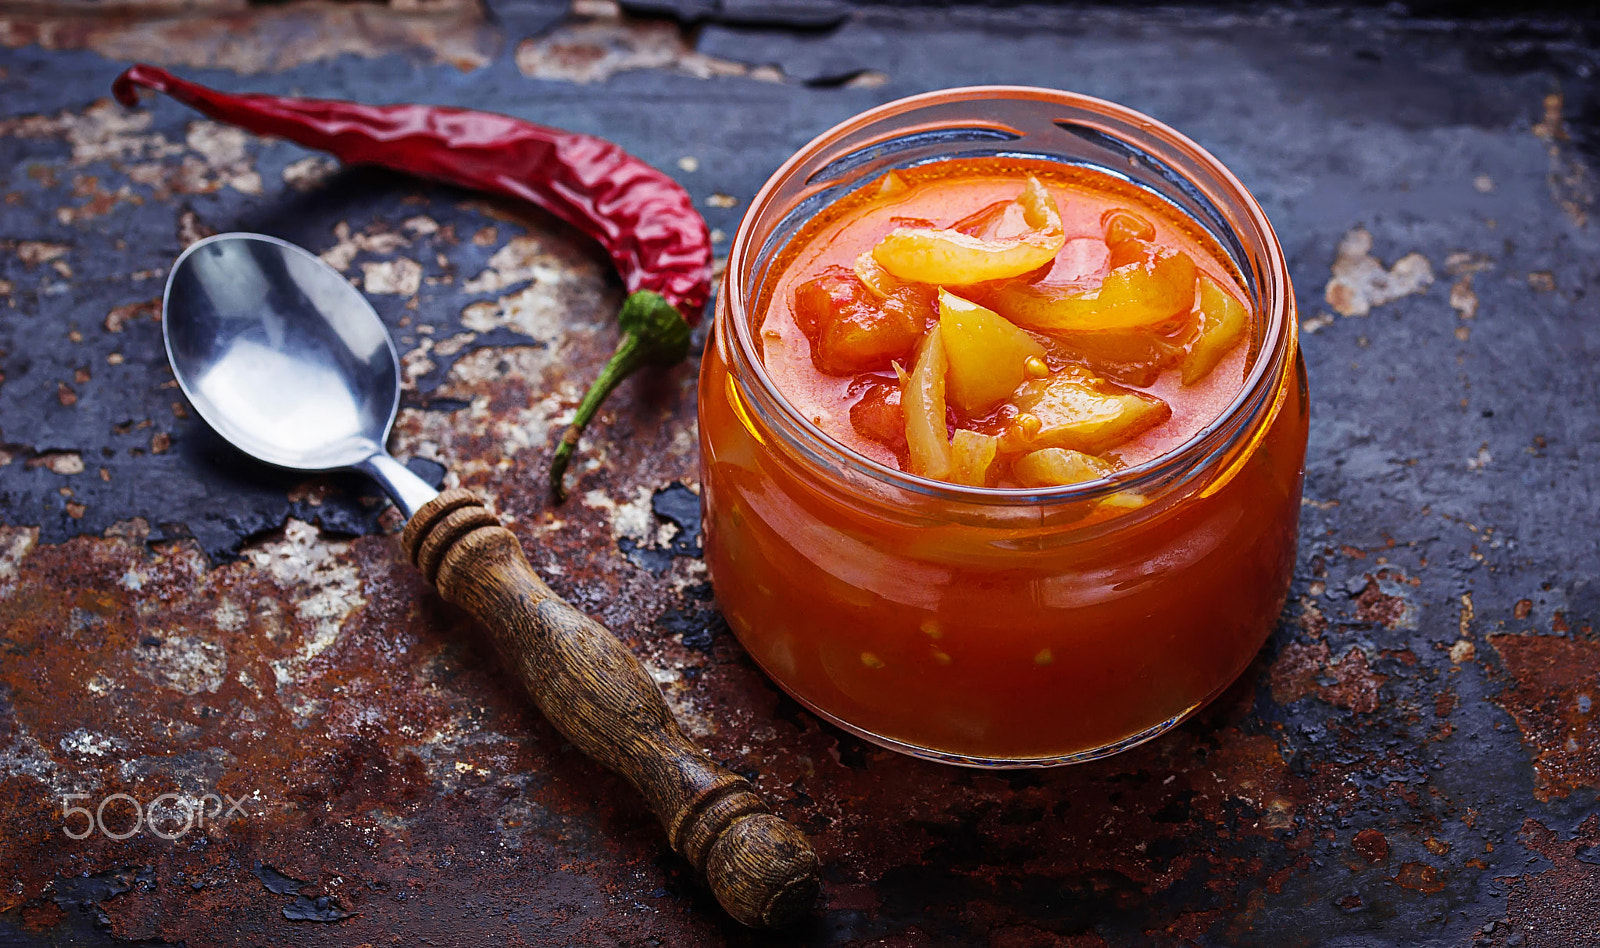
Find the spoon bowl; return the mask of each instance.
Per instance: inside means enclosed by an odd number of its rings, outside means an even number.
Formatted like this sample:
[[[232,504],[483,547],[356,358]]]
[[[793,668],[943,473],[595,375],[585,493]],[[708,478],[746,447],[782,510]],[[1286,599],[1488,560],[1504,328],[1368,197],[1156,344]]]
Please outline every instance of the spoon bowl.
[[[435,492],[387,454],[384,447],[399,404],[399,358],[387,330],[369,302],[337,271],[304,249],[267,235],[231,233],[208,237],[189,246],[173,266],[164,295],[163,334],[168,357],[180,387],[203,420],[240,450],[272,465],[297,470],[361,469],[377,478],[409,517]]]

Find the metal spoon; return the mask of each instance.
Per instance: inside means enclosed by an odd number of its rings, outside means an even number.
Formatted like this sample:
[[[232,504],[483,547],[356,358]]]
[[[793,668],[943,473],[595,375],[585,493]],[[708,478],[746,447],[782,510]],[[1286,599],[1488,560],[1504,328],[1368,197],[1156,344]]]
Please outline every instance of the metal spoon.
[[[167,353],[178,383],[199,415],[224,438],[257,460],[296,470],[356,469],[374,477],[408,518],[401,542],[407,553],[446,599],[470,611],[489,629],[502,655],[510,660],[548,720],[579,749],[629,779],[665,826],[673,847],[704,875],[718,899],[733,917],[750,926],[786,925],[807,913],[819,888],[817,858],[801,831],[772,814],[744,780],[719,766],[682,734],[655,685],[634,657],[610,632],[557,597],[531,569],[516,538],[468,491],[437,492],[388,454],[384,446],[399,403],[399,362],[393,342],[374,310],[340,273],[299,247],[268,236],[224,233],[194,243],[176,260],[164,296],[163,329]]]

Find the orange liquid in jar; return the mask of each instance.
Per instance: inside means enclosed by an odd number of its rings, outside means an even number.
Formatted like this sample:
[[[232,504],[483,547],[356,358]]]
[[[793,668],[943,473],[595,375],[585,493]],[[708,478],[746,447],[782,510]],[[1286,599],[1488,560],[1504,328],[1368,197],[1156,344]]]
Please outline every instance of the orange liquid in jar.
[[[858,733],[899,749],[966,762],[1027,764],[1093,757],[1157,733],[1212,698],[1246,666],[1276,621],[1292,570],[1306,425],[1302,367],[1286,358],[1267,409],[1199,474],[1170,489],[1008,505],[863,483],[816,466],[754,412],[729,364],[730,328],[723,293],[715,341],[703,361],[700,417],[707,557],[720,605],[742,643],[775,681],[811,708]],[[797,291],[823,273],[848,271],[898,226],[946,227],[1016,198],[1026,175],[1034,175],[1056,201],[1066,239],[1049,265],[1012,283],[1092,291],[1120,264],[1103,224],[1109,211],[1131,210],[1148,225],[1146,250],[1188,256],[1197,272],[1238,301],[1247,299],[1226,256],[1192,222],[1134,188],[1098,172],[1033,160],[948,160],[901,172],[847,196],[807,223],[775,259],[750,319],[762,365],[779,394],[836,446],[891,469],[916,467],[890,426],[863,424],[851,412],[870,388],[897,389],[919,350],[857,372],[819,363],[815,329],[798,310]],[[1111,388],[1161,400],[1166,415],[1095,453],[1110,470],[1130,467],[1173,452],[1218,418],[1238,394],[1262,340],[1254,330],[1186,385],[1181,363],[1194,342],[1197,317],[1185,310],[1188,328],[1165,324],[1148,330],[1175,341],[1161,360],[1108,357],[1093,335],[1035,333],[1049,377],[1089,368]],[[950,425],[995,437],[1001,455],[977,487],[1018,488],[1016,460],[1032,446],[1018,440],[1016,404],[980,411],[949,410]],[[954,286],[948,292],[1001,306],[993,286]]]

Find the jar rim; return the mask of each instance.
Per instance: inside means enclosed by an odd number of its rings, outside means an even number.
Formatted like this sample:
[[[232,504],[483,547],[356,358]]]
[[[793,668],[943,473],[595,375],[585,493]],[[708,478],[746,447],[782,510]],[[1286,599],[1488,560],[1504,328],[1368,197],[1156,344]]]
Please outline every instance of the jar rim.
[[[1292,315],[1293,293],[1282,248],[1266,214],[1249,190],[1223,163],[1196,142],[1171,127],[1132,108],[1081,93],[1019,85],[978,85],[937,90],[897,99],[856,114],[819,134],[783,163],[756,193],[734,237],[721,290],[733,323],[734,349],[791,428],[807,437],[809,452],[889,486],[942,501],[1005,507],[1090,500],[1122,491],[1138,492],[1178,477],[1206,458],[1226,451],[1240,432],[1228,431],[1272,396],[1296,349],[1298,327]],[[1216,178],[1225,194],[1243,211],[1263,260],[1259,290],[1265,313],[1264,344],[1237,393],[1214,419],[1171,450],[1098,480],[1041,489],[974,487],[928,478],[892,467],[859,453],[826,434],[785,396],[769,375],[757,349],[750,319],[746,318],[748,301],[744,281],[739,278],[750,256],[758,252],[752,233],[781,187],[827,148],[883,120],[929,105],[988,99],[1025,100],[1077,109],[1122,122],[1153,138],[1187,163]]]

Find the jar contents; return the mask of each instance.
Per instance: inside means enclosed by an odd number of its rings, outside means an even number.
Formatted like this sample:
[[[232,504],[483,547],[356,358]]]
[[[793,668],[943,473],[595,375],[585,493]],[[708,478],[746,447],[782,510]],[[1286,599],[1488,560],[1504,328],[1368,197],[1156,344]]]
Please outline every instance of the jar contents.
[[[1189,219],[1103,172],[1022,159],[954,159],[891,172],[832,205],[799,232],[781,258],[758,339],[764,365],[779,391],[831,439],[877,462],[932,479],[974,487],[1045,488],[1094,480],[1169,452],[1216,419],[1239,391],[1248,367],[1252,316],[1229,262]]]

